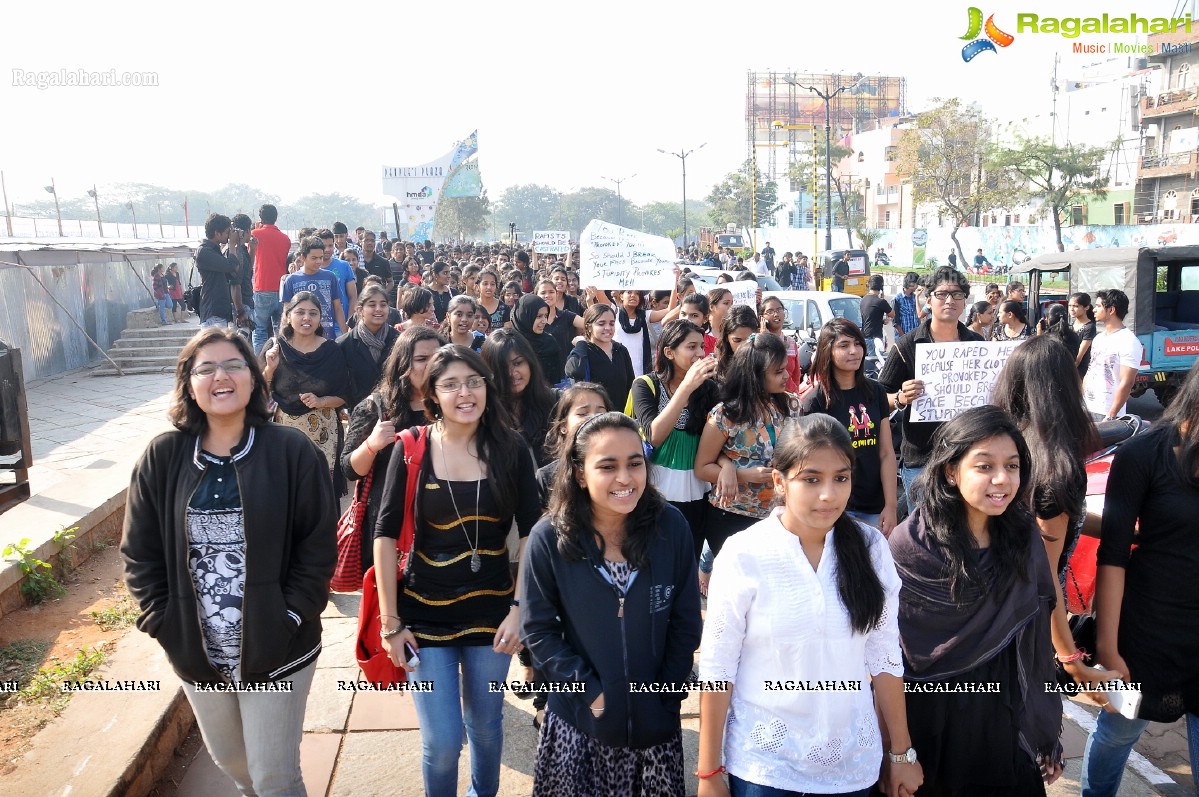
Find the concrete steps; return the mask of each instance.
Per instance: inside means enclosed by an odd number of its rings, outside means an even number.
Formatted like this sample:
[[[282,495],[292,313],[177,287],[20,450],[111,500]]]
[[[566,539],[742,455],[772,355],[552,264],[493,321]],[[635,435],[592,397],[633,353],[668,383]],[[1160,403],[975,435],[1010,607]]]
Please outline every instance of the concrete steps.
[[[180,351],[199,330],[198,324],[192,320],[182,324],[159,325],[155,309],[132,311],[126,330],[108,352],[108,357],[117,363],[125,374],[155,374],[173,371]],[[91,371],[91,376],[116,376],[119,372],[107,361],[103,361],[101,366]],[[148,313],[155,313],[148,319],[144,316]]]

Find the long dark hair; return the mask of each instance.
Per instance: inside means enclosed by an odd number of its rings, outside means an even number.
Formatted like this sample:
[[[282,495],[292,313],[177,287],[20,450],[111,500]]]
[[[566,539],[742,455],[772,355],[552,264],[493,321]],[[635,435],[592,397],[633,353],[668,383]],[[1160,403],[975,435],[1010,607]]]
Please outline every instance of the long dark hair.
[[[655,362],[655,374],[661,384],[666,385],[674,378],[675,363],[665,355],[666,349],[675,349],[680,346],[693,334],[700,334],[702,343],[703,331],[692,322],[685,319],[675,319],[663,325],[658,337]],[[716,402],[718,389],[714,381],[707,381],[694,390],[688,400],[689,419],[684,431],[690,434],[701,434],[706,419],[707,413]]]
[[[1064,346],[1071,356],[1072,361],[1077,354],[1080,344],[1080,338],[1071,327],[1067,308],[1060,304],[1051,304],[1048,309],[1045,316],[1046,334],[1057,339]]]
[[[998,313],[1006,312],[1010,312],[1023,324],[1028,325],[1028,317],[1023,304],[1014,300],[1001,301],[997,309]]]
[[[602,399],[606,412],[613,409],[611,400],[606,388],[595,382],[580,381],[563,390],[551,416],[544,446],[546,453],[553,459],[559,458],[565,445],[565,430],[576,398],[588,392],[597,395]]]
[[[513,429],[510,414],[494,385],[493,374],[481,357],[469,348],[453,344],[445,344],[436,351],[428,365],[428,387],[424,401],[426,413],[429,417],[440,418],[442,414],[440,406],[433,398],[435,392],[433,385],[452,364],[461,362],[483,377],[486,383],[486,405],[475,434],[478,454],[486,469],[488,485],[501,518],[510,517],[515,510],[518,490],[516,460],[528,447]]]
[[[859,634],[866,634],[880,623],[885,605],[885,592],[874,565],[862,530],[851,516],[844,512],[834,522],[833,540],[837,561],[836,578],[838,593],[848,612],[852,629]],[[830,416],[823,414],[814,414],[801,418],[783,437],[775,449],[774,467],[786,480],[788,472],[801,466],[817,450],[828,448],[842,455],[852,470],[855,454],[847,429]]]
[[[412,398],[413,385],[410,377],[416,346],[423,341],[435,341],[439,347],[447,342],[432,328],[425,326],[414,326],[403,331],[399,336],[384,364],[378,388],[385,412],[389,418],[398,418],[403,416],[409,409]]]
[[[545,443],[543,438],[549,417],[558,399],[557,394],[547,384],[538,359],[528,341],[515,329],[502,328],[492,332],[484,342],[480,354],[491,370],[496,390],[504,403],[514,415],[515,427],[536,451]],[[526,360],[530,370],[530,379],[523,392],[518,396],[513,392],[508,362],[514,352]]]
[[[721,398],[724,403],[724,415],[733,424],[752,423],[773,404],[785,415],[789,411],[785,394],[772,395],[766,392],[764,384],[767,370],[778,367],[786,362],[786,347],[781,338],[769,333],[754,334],[742,345],[733,358],[722,387]]]
[[[306,301],[314,304],[324,315],[319,297],[313,292],[309,291],[298,291],[283,308],[280,333],[283,338],[290,340],[295,335],[290,323],[290,315],[299,303]],[[314,329],[314,335],[325,336],[323,324],[319,318]]]
[[[1007,509],[1000,515],[988,519],[997,596],[1002,598],[1017,580],[1027,580],[1031,537],[1030,530],[1035,522],[1029,509],[1027,498],[1030,482],[1030,453],[1023,436],[1012,417],[999,407],[988,405],[969,409],[945,423],[933,435],[931,455],[917,481],[918,489],[925,497],[917,511],[923,516],[930,534],[942,548],[947,561],[951,597],[961,605],[987,597],[986,577],[978,563],[975,540],[969,528],[966,504],[957,486],[950,483],[947,471],[957,465],[974,445],[990,438],[1008,436],[1015,444],[1019,457],[1020,483]]]
[[[1061,499],[1071,496],[1071,485],[1085,479],[1084,458],[1098,447],[1096,430],[1083,400],[1081,383],[1073,358],[1062,344],[1048,334],[1025,341],[1011,353],[992,390],[991,402],[1011,415],[1023,434],[1031,454],[1031,495],[1036,499]],[[1072,518],[1078,517],[1084,508],[1081,499],[1065,509]]]
[[[754,309],[746,305],[734,305],[729,310],[721,323],[716,350],[718,361],[718,370],[721,375],[726,375],[734,353],[728,339],[737,328],[749,328],[752,334],[758,330],[759,326],[758,317]]]
[[[1183,384],[1179,389],[1161,417],[1161,423],[1174,427],[1180,439],[1177,461],[1179,469],[1179,475],[1183,482],[1193,488],[1199,488],[1199,361],[1191,367]]]
[[[235,346],[249,369],[252,379],[251,397],[246,408],[245,423],[251,426],[260,426],[271,420],[272,416],[268,408],[268,389],[262,369],[248,341],[242,336],[234,331],[217,327],[209,327],[201,331],[189,340],[180,353],[176,365],[176,380],[172,395],[168,417],[175,429],[192,434],[201,434],[207,427],[207,415],[199,406],[190,390],[191,371],[195,366],[196,355],[201,348],[213,343],[226,342]]]
[[[1088,321],[1095,322],[1094,312],[1090,295],[1086,292],[1077,292],[1070,295],[1069,298],[1075,300],[1076,304],[1085,307]]]
[[[833,355],[833,351],[837,338],[842,335],[850,337],[862,347],[863,356],[855,373],[855,387],[863,392],[868,398],[873,399],[875,387],[865,375],[866,345],[864,336],[859,327],[851,320],[844,318],[835,318],[823,324],[811,364],[811,372],[813,380],[823,393],[827,407],[831,408],[839,404],[841,397],[841,390],[837,382]]]
[[[595,533],[590,496],[578,482],[591,442],[595,435],[610,430],[626,430],[639,437],[638,427],[632,419],[620,412],[610,412],[585,420],[562,450],[553,486],[548,512],[557,533],[557,549],[568,562],[585,559],[584,537]],[[626,537],[621,549],[625,559],[635,568],[643,568],[648,564],[650,543],[658,531],[658,519],[666,502],[649,478],[647,473],[645,488],[637,504],[626,520]]]

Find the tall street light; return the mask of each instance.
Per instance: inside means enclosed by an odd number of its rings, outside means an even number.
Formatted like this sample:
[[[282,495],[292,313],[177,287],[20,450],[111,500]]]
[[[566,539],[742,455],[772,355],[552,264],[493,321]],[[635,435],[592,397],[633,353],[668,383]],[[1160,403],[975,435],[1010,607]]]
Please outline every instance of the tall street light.
[[[51,185],[45,186],[45,190],[54,196],[59,234],[60,238],[65,237],[63,231],[61,213],[54,180],[52,177]]]
[[[130,202],[126,203],[126,207],[130,210],[133,217],[134,237],[137,239],[138,235],[136,214],[134,204],[131,200]]]
[[[103,237],[103,230],[102,223],[98,201],[98,193],[95,185],[93,185],[93,189],[88,190],[87,194],[94,200],[98,226],[100,237]]]
[[[682,173],[683,217],[684,231],[683,242],[685,251],[689,251],[688,240],[686,187],[686,158],[693,153],[706,146],[706,142],[693,149],[688,151],[670,152],[664,149],[658,148],[659,153],[673,155],[679,158],[682,164]]]
[[[623,226],[622,199],[621,186],[624,181],[635,178],[638,175],[634,174],[627,177],[617,178],[608,178],[601,175],[601,179],[607,180],[616,184],[618,196],[618,226]]]
[[[826,202],[826,222],[825,251],[832,250],[831,226],[832,222],[831,184],[831,132],[830,101],[844,91],[854,91],[866,77],[859,73],[853,84],[841,86],[831,92],[826,84],[824,92],[814,86],[802,84],[787,80],[795,86],[809,90],[824,101],[825,114],[826,118],[825,131],[826,135],[825,142],[826,190],[825,194]]]

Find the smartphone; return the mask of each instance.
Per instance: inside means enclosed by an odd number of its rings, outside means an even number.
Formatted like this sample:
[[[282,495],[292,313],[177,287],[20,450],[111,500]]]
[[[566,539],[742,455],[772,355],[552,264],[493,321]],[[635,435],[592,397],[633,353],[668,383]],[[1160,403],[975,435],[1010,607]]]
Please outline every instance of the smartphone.
[[[420,659],[416,649],[411,643],[405,641],[404,646],[406,657],[406,662],[407,666],[414,668],[418,667],[420,663]]]
[[[1120,690],[1118,691],[1109,691],[1104,693],[1113,709],[1117,712],[1129,719],[1136,719],[1143,694],[1138,690]],[[1099,666],[1095,669],[1104,670],[1105,668]]]

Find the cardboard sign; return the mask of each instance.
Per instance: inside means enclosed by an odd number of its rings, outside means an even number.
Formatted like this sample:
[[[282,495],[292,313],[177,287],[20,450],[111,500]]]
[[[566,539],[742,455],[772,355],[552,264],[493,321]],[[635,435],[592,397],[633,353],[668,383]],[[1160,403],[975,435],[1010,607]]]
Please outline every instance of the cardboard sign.
[[[568,254],[571,250],[568,231],[534,231],[533,236],[533,248],[536,253],[553,254]]]
[[[998,376],[1013,349],[1024,341],[1004,341],[1000,342],[964,342],[920,344],[916,346],[914,379],[924,381],[924,394],[913,401],[910,418],[911,422],[945,422],[969,408],[986,405],[989,401],[991,391]]]
[[[673,290],[675,282],[674,274],[676,253],[674,243],[668,238],[651,235],[597,220],[592,220],[583,231],[580,240],[580,284],[585,287],[595,287],[611,290]]]
[[[729,289],[732,294],[734,305],[747,305],[756,310],[757,307],[756,300],[757,293],[759,286],[756,280],[752,281],[738,279],[731,283],[724,283],[718,286]]]

